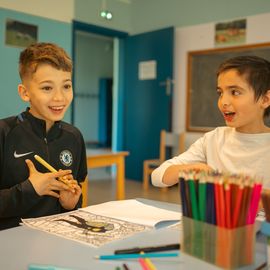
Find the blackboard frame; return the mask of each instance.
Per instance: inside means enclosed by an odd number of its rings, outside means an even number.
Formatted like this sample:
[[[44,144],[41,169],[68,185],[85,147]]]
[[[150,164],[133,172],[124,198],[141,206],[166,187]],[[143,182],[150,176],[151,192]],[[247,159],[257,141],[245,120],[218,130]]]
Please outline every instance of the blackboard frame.
[[[193,51],[188,52],[187,75],[187,87],[186,91],[187,95],[186,118],[186,130],[194,132],[206,132],[211,130],[218,126],[223,126],[225,123],[221,114],[218,109],[217,104],[218,96],[216,93],[216,71],[219,65],[225,60],[232,57],[240,55],[256,55],[264,58],[270,61],[270,43],[262,43],[260,44],[253,44],[249,45],[211,49],[207,50]],[[268,124],[270,121],[267,120]]]

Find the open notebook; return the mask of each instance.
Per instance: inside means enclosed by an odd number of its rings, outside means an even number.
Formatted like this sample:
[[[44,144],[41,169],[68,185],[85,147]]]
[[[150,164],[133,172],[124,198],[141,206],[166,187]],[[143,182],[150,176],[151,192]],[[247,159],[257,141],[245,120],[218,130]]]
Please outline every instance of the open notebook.
[[[145,204],[136,200],[123,200],[121,201],[112,201],[61,214],[54,215],[37,218],[22,219],[23,224],[35,229],[41,230],[50,233],[72,240],[96,247],[99,247],[112,241],[122,239],[140,232],[169,225],[180,220],[181,216],[180,212],[166,210]]]

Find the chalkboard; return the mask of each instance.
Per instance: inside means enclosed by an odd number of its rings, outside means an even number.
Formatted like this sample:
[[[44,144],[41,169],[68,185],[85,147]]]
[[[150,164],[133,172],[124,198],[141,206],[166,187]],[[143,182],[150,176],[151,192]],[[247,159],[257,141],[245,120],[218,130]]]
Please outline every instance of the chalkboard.
[[[245,55],[254,55],[262,57],[270,61],[270,43],[264,43],[262,44],[250,45],[216,49],[200,51],[192,51],[188,53],[188,67],[187,90],[187,99],[186,130],[191,131],[206,132],[218,126],[224,126],[225,124],[224,120],[217,106],[218,96],[216,90],[216,72],[219,65],[225,60],[236,56]],[[266,123],[270,126],[270,119],[266,119]]]

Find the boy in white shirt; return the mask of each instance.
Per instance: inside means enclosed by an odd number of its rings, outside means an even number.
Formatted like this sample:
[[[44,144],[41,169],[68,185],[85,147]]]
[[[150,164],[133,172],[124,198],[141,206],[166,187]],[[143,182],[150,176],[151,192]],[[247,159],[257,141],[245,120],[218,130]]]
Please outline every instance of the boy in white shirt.
[[[152,176],[152,181],[153,185],[161,187],[170,186],[178,183],[178,176],[180,171],[189,169],[216,170],[233,173],[244,173],[253,176],[262,177],[264,180],[264,186],[270,179],[270,170],[269,166],[270,156],[270,128],[266,126],[264,120],[270,113],[270,62],[259,57],[253,56],[240,56],[229,59],[221,64],[217,72],[217,80],[218,106],[225,120],[227,127],[219,127],[207,133],[193,144],[186,152],[166,161],[153,171]]]

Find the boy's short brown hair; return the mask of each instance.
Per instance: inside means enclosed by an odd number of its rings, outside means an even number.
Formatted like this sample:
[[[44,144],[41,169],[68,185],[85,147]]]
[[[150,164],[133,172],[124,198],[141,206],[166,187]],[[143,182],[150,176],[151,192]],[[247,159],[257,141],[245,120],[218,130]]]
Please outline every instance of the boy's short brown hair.
[[[239,56],[228,59],[222,63],[219,67],[217,71],[217,77],[222,73],[227,71],[233,69],[237,70],[238,74],[244,78],[247,82],[253,89],[256,102],[260,97],[265,95],[270,88],[270,62],[263,58],[254,55],[250,56],[246,55],[244,56]],[[270,115],[270,106],[265,109],[264,116],[266,117]]]
[[[48,64],[52,66],[57,69],[69,72],[72,72],[72,61],[68,54],[66,53],[64,49],[55,44],[51,43],[46,43],[40,42],[42,43],[36,43],[29,46],[24,50],[20,53],[19,62],[19,72],[21,80],[25,79],[26,77],[31,76],[35,73],[37,69],[40,64]]]

